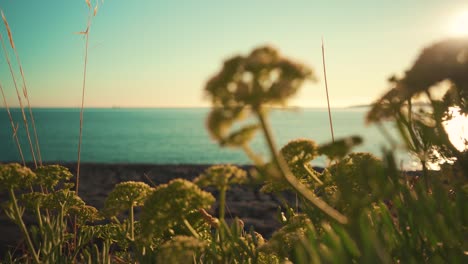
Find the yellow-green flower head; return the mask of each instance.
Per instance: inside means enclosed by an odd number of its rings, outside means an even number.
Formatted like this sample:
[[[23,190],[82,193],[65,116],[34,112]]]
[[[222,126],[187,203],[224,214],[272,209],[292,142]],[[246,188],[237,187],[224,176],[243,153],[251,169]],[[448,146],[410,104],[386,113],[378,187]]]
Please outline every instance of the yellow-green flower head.
[[[82,205],[80,206],[72,206],[70,209],[70,213],[71,215],[75,215],[78,223],[80,225],[87,224],[85,223],[92,222],[104,219],[103,218],[95,207],[87,205]]]
[[[130,209],[131,206],[138,207],[143,205],[146,199],[153,189],[150,186],[143,182],[127,181],[128,182],[123,182],[116,185],[107,198],[105,202],[104,211],[108,214],[112,216],[119,214],[119,213]]]
[[[258,264],[284,264],[284,262],[276,255],[272,253],[271,254],[267,254],[263,252],[260,252],[258,256]]]
[[[280,151],[281,154],[285,160],[289,165],[296,165],[296,164],[301,166],[306,163],[312,161],[318,154],[318,149],[317,145],[313,140],[305,139],[297,139],[291,141],[283,147]]]
[[[47,196],[47,195],[41,192],[32,192],[30,193],[22,194],[21,197],[21,202],[23,202],[26,207],[27,208],[31,209],[35,209],[43,204]]]
[[[78,196],[77,196],[75,192],[67,189],[63,189],[52,193],[47,194],[43,202],[43,205],[45,208],[53,210],[62,208],[62,206],[66,212],[70,208],[76,206],[80,207],[85,205],[84,201]]]
[[[41,166],[35,170],[35,172],[38,178],[37,179],[38,183],[48,188],[54,188],[59,182],[63,181],[67,181],[73,177],[73,176],[70,171],[66,168],[62,166],[58,165],[50,165],[46,166]]]
[[[366,205],[372,201],[383,197],[388,193],[392,191],[394,185],[384,173],[384,169],[382,161],[369,153],[352,153],[344,158],[342,161],[328,168],[329,171],[333,179],[337,186],[338,195],[337,203],[347,210],[353,210],[353,208],[349,208],[349,205],[358,206]]]
[[[267,254],[274,254],[279,256],[283,258],[288,256],[289,254],[305,235],[308,229],[312,226],[312,222],[310,220],[307,216],[303,214],[299,214],[294,216],[289,219],[287,224],[278,230],[274,232],[271,239],[259,248],[260,251]]]
[[[87,225],[80,227],[85,230],[88,229],[92,229],[93,233],[95,233],[98,238],[104,239],[108,239],[113,241],[117,241],[121,242],[124,231],[121,229],[123,228],[121,224],[113,223],[107,223],[109,224],[99,225],[93,225],[89,226]]]
[[[305,66],[282,57],[273,47],[266,46],[255,49],[247,56],[236,56],[226,61],[225,62],[221,71],[209,80],[205,88],[209,95],[210,95],[215,106],[221,106],[228,108],[239,106],[252,106],[255,108],[262,104],[267,104],[284,103],[286,99],[295,94],[302,83],[306,79],[313,79],[313,75],[311,70]]]
[[[383,164],[382,161],[370,153],[366,153],[356,152],[357,153],[352,153],[346,156],[343,160],[336,164],[335,164],[328,169],[332,174],[335,173],[342,172],[339,174],[348,179],[356,180],[367,175],[373,175],[382,172],[383,168]]]
[[[216,165],[212,166],[205,170],[205,172],[193,180],[196,184],[203,187],[210,186],[215,186],[219,190],[228,188],[229,185],[234,184],[244,184],[247,180],[247,174],[244,170],[237,167],[233,165]]]
[[[157,263],[193,263],[194,258],[199,254],[204,252],[205,248],[209,245],[206,241],[203,241],[193,237],[178,235],[180,236],[175,236],[170,240],[162,244],[159,250],[157,258]]]
[[[15,189],[24,188],[29,186],[33,183],[36,178],[36,174],[28,168],[16,163],[11,163],[9,164],[0,164],[0,189]]]
[[[141,217],[142,233],[146,238],[157,237],[161,235],[170,228],[183,222],[191,212],[201,209],[209,209],[216,199],[209,193],[202,190],[192,182],[182,179],[175,179],[166,184],[160,185],[148,197],[144,205]]]

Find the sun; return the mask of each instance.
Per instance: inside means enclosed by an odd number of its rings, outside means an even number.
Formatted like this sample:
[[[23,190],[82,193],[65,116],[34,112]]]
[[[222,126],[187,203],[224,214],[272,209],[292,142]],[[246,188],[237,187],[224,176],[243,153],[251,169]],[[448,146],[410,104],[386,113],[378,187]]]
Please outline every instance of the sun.
[[[454,146],[456,148],[460,151],[464,151],[468,150],[468,115],[460,113],[459,108],[453,107],[449,111],[452,116],[451,120],[444,122],[444,127],[449,137],[449,139]]]
[[[455,15],[451,22],[449,30],[451,35],[458,36],[468,36],[468,10],[465,10]]]

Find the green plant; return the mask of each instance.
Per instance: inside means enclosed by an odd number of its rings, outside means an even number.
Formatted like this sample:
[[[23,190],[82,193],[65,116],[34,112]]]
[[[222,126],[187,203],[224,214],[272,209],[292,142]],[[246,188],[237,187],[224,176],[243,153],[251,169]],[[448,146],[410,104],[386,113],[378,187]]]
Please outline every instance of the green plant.
[[[134,224],[135,220],[134,213],[134,208],[142,206],[147,198],[152,192],[152,188],[148,185],[141,182],[136,182],[131,181],[127,182],[123,182],[116,185],[114,189],[109,195],[106,200],[104,210],[109,216],[115,216],[123,211],[128,210],[129,214],[130,226],[130,232],[129,237],[132,242],[135,238]]]
[[[219,216],[220,220],[224,220],[225,210],[226,192],[231,184],[244,184],[247,180],[247,175],[245,171],[235,166],[231,165],[216,165],[209,168],[201,175],[194,179],[194,183],[202,187],[211,186],[215,186],[219,192]]]
[[[205,88],[212,100],[213,108],[208,118],[208,129],[215,139],[222,142],[225,138],[229,137],[228,131],[234,122],[238,121],[247,115],[252,114],[257,118],[268,144],[274,169],[267,173],[270,177],[285,179],[299,194],[335,220],[343,223],[347,221],[345,217],[318,198],[291,173],[284,160],[278,154],[267,119],[267,106],[272,106],[276,104],[284,104],[288,98],[295,94],[303,82],[308,79],[314,80],[312,72],[308,67],[284,58],[274,49],[270,47],[262,47],[254,50],[246,57],[238,56],[231,58],[225,62],[221,71],[209,80]]]
[[[22,217],[24,213],[24,209],[18,205],[18,201],[14,192],[18,189],[22,189],[31,185],[36,177],[36,175],[28,168],[22,166],[18,164],[9,164],[0,166],[0,183],[1,181],[0,189],[8,191],[10,200],[5,207],[5,212],[9,218],[13,220],[20,228],[26,240],[27,246],[30,253],[35,263],[39,263],[39,257],[36,249],[32,242],[32,241]]]

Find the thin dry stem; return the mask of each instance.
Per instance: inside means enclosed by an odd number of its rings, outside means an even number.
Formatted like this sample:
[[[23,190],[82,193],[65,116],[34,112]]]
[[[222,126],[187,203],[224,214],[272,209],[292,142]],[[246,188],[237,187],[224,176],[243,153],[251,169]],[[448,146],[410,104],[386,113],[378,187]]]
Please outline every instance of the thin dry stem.
[[[81,149],[82,139],[83,121],[84,103],[85,95],[86,81],[87,65],[88,55],[89,37],[89,33],[91,22],[91,16],[89,16],[88,19],[87,30],[86,28],[85,35],[86,41],[85,48],[84,69],[83,77],[82,96],[81,104],[80,117],[79,139],[78,150],[77,168],[76,183],[76,193],[78,196],[79,188],[80,166],[81,158]]]
[[[333,127],[331,111],[330,104],[328,89],[327,75],[326,72],[325,55],[325,51],[323,37],[322,40],[322,57],[324,74],[324,78],[326,91],[327,103],[328,107],[329,121],[332,139],[332,142],[334,142],[334,131]]]
[[[10,44],[15,54],[22,78],[23,84],[23,94],[27,101],[30,116],[32,124],[35,137],[35,142],[37,155],[39,160],[39,163],[42,167],[42,158],[40,150],[38,138],[35,123],[34,117],[32,111],[28,94],[27,85],[25,79],[24,73],[20,59],[15,45],[14,46],[13,36],[11,30],[9,26],[6,18],[2,10],[2,17],[5,25],[7,29],[8,35],[10,42]]]
[[[28,108],[29,110],[30,119],[32,124],[35,140],[35,144],[37,156],[39,163],[40,166],[42,166],[42,157],[40,149],[38,137],[36,128],[35,121],[32,110],[28,93],[27,86],[21,62],[16,48],[14,46],[13,49],[18,63],[23,83],[23,93],[26,99]]]
[[[157,186],[151,179],[148,175],[149,174],[143,173],[144,176],[153,187],[156,187]]]
[[[82,98],[81,102],[80,119],[79,137],[78,148],[77,171],[75,187],[76,196],[79,194],[79,182],[80,174],[81,152],[83,122],[84,103],[85,95],[86,82],[87,64],[88,57],[89,37],[89,32],[92,20],[91,12],[88,16],[87,27],[84,33],[86,41],[85,44],[84,70],[83,75]],[[77,218],[76,215],[73,223],[74,231],[74,245],[76,248],[78,232],[77,228]]]
[[[17,129],[15,126],[14,121],[11,114],[3,89],[2,85],[0,83],[0,90],[2,94],[3,99],[6,110],[9,117],[12,128],[13,134],[14,139],[15,137],[15,142],[17,146],[19,153],[20,154],[23,166],[26,166],[25,161],[21,147],[19,141],[17,133]]]
[[[33,145],[30,134],[29,129],[27,118],[25,113],[24,108],[19,90],[17,85],[16,78],[13,71],[12,67],[3,37],[3,36],[0,32],[0,40],[5,54],[5,58],[9,67],[10,72],[12,76],[13,81],[16,91],[21,110],[22,114],[23,121],[25,126],[27,136],[29,143],[32,156],[36,169],[37,167],[37,163]]]

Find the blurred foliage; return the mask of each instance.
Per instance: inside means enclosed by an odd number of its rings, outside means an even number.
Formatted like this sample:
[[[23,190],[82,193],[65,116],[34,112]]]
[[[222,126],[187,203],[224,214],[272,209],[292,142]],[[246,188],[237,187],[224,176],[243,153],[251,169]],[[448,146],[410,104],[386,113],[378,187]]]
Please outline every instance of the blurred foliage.
[[[247,56],[235,56],[225,61],[221,70],[207,82],[205,89],[212,101],[214,107],[208,116],[207,126],[211,136],[222,144],[243,145],[249,140],[256,129],[256,125],[247,126],[236,133],[229,135],[229,131],[234,122],[241,120],[253,112],[261,111],[261,105],[284,105],[287,99],[294,95],[305,80],[314,80],[314,76],[309,68],[301,64],[282,57],[277,50],[268,46],[255,49]]]
[[[459,167],[465,176],[468,175],[468,146],[466,141],[462,151],[452,144],[443,124],[451,119],[455,113],[463,115],[468,114],[468,37],[445,40],[434,44],[424,49],[416,60],[412,67],[401,77],[392,76],[389,80],[392,89],[374,103],[367,116],[367,122],[377,123],[387,120],[391,120],[395,122],[400,133],[405,142],[408,149],[420,159],[424,170],[429,163],[440,162],[450,159],[457,159],[455,167]]]

